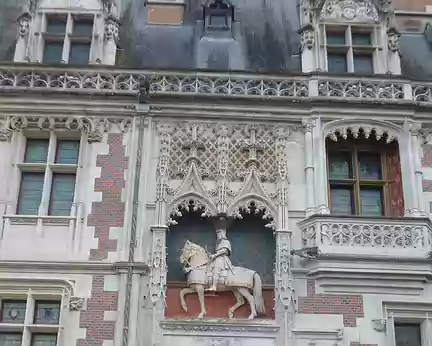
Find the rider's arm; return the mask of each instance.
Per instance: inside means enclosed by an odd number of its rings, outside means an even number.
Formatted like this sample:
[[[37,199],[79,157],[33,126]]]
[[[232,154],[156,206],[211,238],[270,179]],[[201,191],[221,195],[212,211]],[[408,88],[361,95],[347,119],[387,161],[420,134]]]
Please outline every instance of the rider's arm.
[[[220,249],[212,256],[214,260],[217,257],[224,255],[228,255],[229,253],[227,248],[222,248]]]

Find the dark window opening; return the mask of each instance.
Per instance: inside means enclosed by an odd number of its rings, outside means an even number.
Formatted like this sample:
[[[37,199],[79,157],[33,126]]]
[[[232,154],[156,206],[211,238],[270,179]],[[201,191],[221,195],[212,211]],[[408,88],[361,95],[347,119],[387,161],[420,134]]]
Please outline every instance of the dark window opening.
[[[396,346],[422,346],[421,333],[421,329],[420,324],[415,324],[395,323],[395,342]]]
[[[327,139],[327,153],[329,197],[331,212],[335,214],[343,215],[384,216],[403,216],[404,211],[400,164],[397,142],[387,143],[385,138],[378,140],[367,138],[360,132],[357,139],[351,135],[345,140],[341,138],[337,143]]]

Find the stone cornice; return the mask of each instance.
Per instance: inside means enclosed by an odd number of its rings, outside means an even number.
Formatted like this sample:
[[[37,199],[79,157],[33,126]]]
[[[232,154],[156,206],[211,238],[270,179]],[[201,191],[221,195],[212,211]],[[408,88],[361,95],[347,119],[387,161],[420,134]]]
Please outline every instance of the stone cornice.
[[[31,261],[0,261],[0,273],[11,272],[43,273],[48,271],[51,273],[89,273],[112,274],[121,273],[130,268],[132,268],[134,273],[139,273],[144,275],[148,275],[148,266],[146,263],[138,262],[97,262],[93,261],[79,262],[53,262]]]

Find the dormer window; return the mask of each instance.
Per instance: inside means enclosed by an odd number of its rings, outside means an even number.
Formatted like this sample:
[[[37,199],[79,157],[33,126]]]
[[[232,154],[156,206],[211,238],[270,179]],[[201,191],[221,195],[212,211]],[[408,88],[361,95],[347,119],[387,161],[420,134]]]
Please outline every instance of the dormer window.
[[[205,26],[206,30],[229,30],[234,19],[234,9],[231,3],[226,0],[210,0],[204,7],[204,12],[203,10]]]

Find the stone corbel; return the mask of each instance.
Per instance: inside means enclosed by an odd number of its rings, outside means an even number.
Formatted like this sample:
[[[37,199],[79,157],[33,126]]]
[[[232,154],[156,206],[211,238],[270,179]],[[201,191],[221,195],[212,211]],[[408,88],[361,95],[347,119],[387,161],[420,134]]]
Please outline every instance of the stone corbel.
[[[117,44],[118,43],[119,33],[119,27],[120,25],[119,20],[112,16],[108,16],[105,21],[104,35],[105,41],[113,41]]]
[[[69,310],[72,311],[79,311],[83,308],[84,304],[84,298],[74,296],[69,298]]]
[[[386,332],[387,319],[383,318],[378,318],[380,319],[373,319],[372,322],[373,329],[378,332]]]
[[[299,36],[300,34],[302,51],[307,50],[305,49],[310,50],[314,47],[315,41],[315,29],[313,25],[311,24],[307,24],[298,30],[298,32]]]
[[[401,35],[397,29],[393,27],[390,27],[387,31],[387,38],[388,48],[390,52],[394,53],[399,52],[399,39]]]

